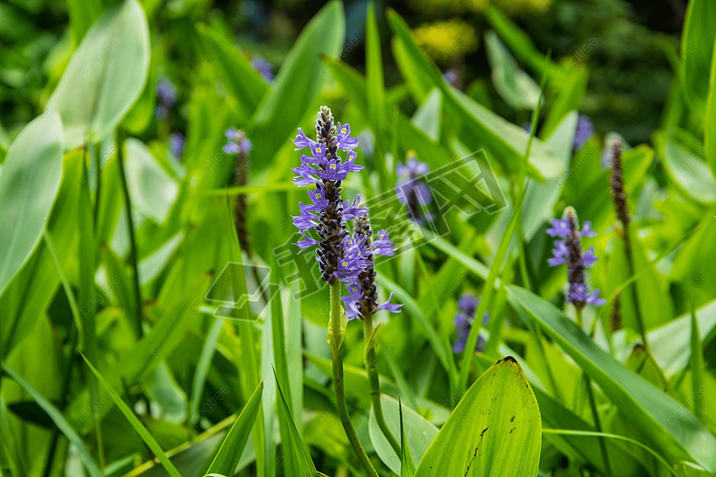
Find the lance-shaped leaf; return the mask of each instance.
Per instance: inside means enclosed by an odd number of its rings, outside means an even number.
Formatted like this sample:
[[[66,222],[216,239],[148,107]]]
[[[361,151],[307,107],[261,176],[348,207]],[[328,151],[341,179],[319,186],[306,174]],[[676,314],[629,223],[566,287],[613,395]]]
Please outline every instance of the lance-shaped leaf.
[[[509,356],[492,365],[468,390],[456,407],[421,460],[416,473],[417,477],[436,476],[499,477],[535,476],[538,470],[541,444],[541,419],[536,399],[517,361]]]
[[[47,105],[46,110],[55,110],[60,114],[66,135],[65,148],[72,148],[86,141],[98,142],[113,130],[141,93],[146,79],[149,65],[149,36],[146,18],[142,8],[136,0],[126,0],[105,12],[92,26],[73,55]]]
[[[0,294],[30,256],[40,239],[59,188],[62,172],[62,128],[58,114],[49,113],[36,118],[23,129],[9,148],[0,177],[0,222],[4,231],[0,237]]]
[[[561,311],[550,303],[522,288],[510,285],[509,290],[511,302],[528,312],[580,367],[598,384],[605,394],[622,412],[625,417],[664,454],[672,464],[684,460],[693,460],[708,470],[716,473],[716,439],[695,416],[676,401],[641,377],[630,371],[601,348]]]

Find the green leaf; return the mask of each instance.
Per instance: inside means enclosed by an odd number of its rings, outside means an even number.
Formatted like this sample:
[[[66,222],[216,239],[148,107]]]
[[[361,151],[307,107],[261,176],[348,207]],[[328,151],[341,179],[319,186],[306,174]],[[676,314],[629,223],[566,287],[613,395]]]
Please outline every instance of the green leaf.
[[[249,131],[253,146],[252,155],[262,167],[269,164],[280,147],[289,141],[275,138],[289,138],[297,125],[306,113],[322,83],[323,71],[322,55],[338,56],[344,37],[344,16],[341,2],[334,0],[323,7],[304,29],[293,48],[286,58],[270,90],[262,100],[250,122]]]
[[[505,46],[501,43],[494,31],[488,31],[485,35],[485,42],[488,59],[490,63],[493,83],[494,87],[508,105],[515,109],[532,109],[536,107],[540,94],[540,88],[531,77],[520,68]]]
[[[46,109],[56,111],[60,114],[65,131],[65,148],[73,148],[85,142],[99,142],[112,131],[142,92],[149,66],[149,38],[147,22],[142,8],[136,0],[126,0],[106,11],[89,30],[73,55],[60,81],[47,104]]]
[[[439,142],[441,126],[442,94],[439,89],[433,88],[430,93],[414,114],[412,121],[415,126],[422,131],[433,141]]]
[[[277,406],[279,422],[279,426],[282,440],[281,447],[285,468],[291,470],[291,475],[302,477],[314,477],[317,471],[311,458],[309,450],[306,444],[301,437],[293,418],[286,397],[276,376],[278,393]]]
[[[690,356],[691,365],[692,392],[694,412],[697,418],[704,422],[704,391],[705,387],[704,382],[704,376],[705,372],[704,367],[703,348],[698,326],[695,310],[691,312],[691,358]]]
[[[247,402],[232,426],[219,445],[214,454],[207,469],[204,473],[212,473],[226,475],[234,475],[258,414],[263,387],[263,383],[260,383]]]
[[[661,133],[656,136],[655,140],[666,172],[671,181],[678,190],[687,197],[701,204],[708,205],[716,204],[716,178],[706,163],[702,161],[693,154],[670,138]]]
[[[132,427],[159,460],[170,476],[177,477],[181,477],[181,475],[169,460],[166,455],[157,442],[144,426],[134,413],[104,378],[101,374],[83,354],[82,356],[85,362],[91,371],[104,388],[106,392],[128,421]]]
[[[416,473],[416,477],[429,476],[479,476],[483,477],[526,476],[536,475],[539,467],[541,440],[541,419],[536,399],[519,365],[514,358],[508,356],[494,364],[471,386],[456,407],[421,460]]]
[[[40,116],[31,122],[23,129],[9,148],[0,177],[0,223],[5,231],[0,236],[0,294],[28,259],[38,243],[44,230],[60,185],[62,170],[62,128],[58,114],[48,113]]]
[[[629,421],[661,451],[672,463],[681,460],[694,460],[709,470],[716,471],[716,438],[687,410],[680,404],[614,359],[585,334],[577,325],[553,305],[528,291],[515,286],[509,286],[510,298],[514,305],[521,307],[530,314],[563,349],[599,386]]]
[[[93,23],[101,13],[102,5],[100,0],[67,0],[67,8],[70,20],[70,25],[74,42],[76,45],[80,42]]]
[[[218,32],[207,25],[199,24],[197,28],[202,41],[209,53],[213,64],[216,68],[229,92],[236,100],[240,108],[245,112],[247,116],[251,116],[269,89],[268,85],[258,72],[252,67],[248,59]]]
[[[706,106],[706,116],[704,120],[704,138],[705,154],[714,176],[716,178],[716,39],[714,40],[713,55],[711,62],[711,69],[709,83],[709,91]]]
[[[460,138],[470,150],[487,149],[493,157],[500,158],[499,165],[508,172],[516,173],[521,170],[529,137],[528,133],[479,104],[470,97],[451,87],[444,79],[437,68],[415,42],[409,28],[402,18],[394,11],[390,10],[388,17],[390,25],[396,36],[395,41],[400,47],[411,69],[401,71],[407,82],[416,69],[432,82],[429,89],[436,86],[442,91],[447,109],[458,118],[463,125]],[[547,146],[535,138],[532,143],[529,161],[529,172],[539,179],[560,176],[564,171],[564,165]],[[415,99],[421,103],[424,96]]]
[[[681,47],[682,56],[681,73],[683,77],[682,90],[689,104],[698,110],[703,110],[708,92],[708,82],[704,79],[709,77],[710,67],[712,56],[712,51],[716,37],[716,3],[710,0],[692,0],[688,5]]]
[[[102,473],[90,454],[81,438],[57,408],[16,373],[3,363],[2,368],[20,387],[24,389],[52,420],[57,427],[73,445],[76,449],[82,462],[89,473],[93,477],[100,477]]]
[[[405,429],[404,422],[404,417],[402,409],[402,404],[399,400],[400,426],[400,431],[401,439],[400,443],[401,447],[401,460],[400,477],[413,477],[415,473],[415,466]]]
[[[371,409],[369,419],[369,432],[371,440],[376,452],[382,461],[396,474],[400,474],[407,467],[415,467],[414,455],[417,462],[422,457],[438,433],[437,428],[414,410],[403,406],[399,401],[385,395],[380,395],[386,423],[394,435],[404,435],[405,439],[401,438],[401,446],[404,450],[400,459],[395,453],[380,428]],[[407,465],[405,459],[410,459]]]

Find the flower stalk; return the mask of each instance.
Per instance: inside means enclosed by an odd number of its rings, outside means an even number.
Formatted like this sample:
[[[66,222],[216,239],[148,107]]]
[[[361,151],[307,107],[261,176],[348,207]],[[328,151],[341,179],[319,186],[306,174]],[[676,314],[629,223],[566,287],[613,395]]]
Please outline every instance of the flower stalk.
[[[612,142],[610,152],[611,165],[610,186],[610,190],[615,208],[615,212],[618,220],[621,225],[621,234],[623,241],[627,261],[629,276],[635,276],[635,269],[629,225],[631,220],[628,210],[627,196],[626,192],[622,159],[622,142],[617,138]],[[640,307],[636,285],[636,281],[629,286],[633,302],[638,329],[642,339],[644,346],[648,349],[646,329]]]

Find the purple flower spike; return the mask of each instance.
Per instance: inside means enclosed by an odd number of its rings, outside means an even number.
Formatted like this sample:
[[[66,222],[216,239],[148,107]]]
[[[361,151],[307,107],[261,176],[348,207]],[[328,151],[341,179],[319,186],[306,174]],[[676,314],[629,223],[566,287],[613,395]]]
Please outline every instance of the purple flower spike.
[[[342,264],[355,267],[352,272],[347,270],[341,279],[347,283],[348,296],[342,298],[346,309],[346,314],[349,319],[357,318],[364,319],[381,310],[398,313],[403,305],[390,303],[393,296],[392,292],[387,302],[379,304],[375,282],[374,255],[392,256],[394,252],[394,245],[389,239],[387,232],[383,230],[379,231],[375,242],[372,241],[372,232],[367,213],[356,218],[353,236],[347,238],[346,243],[347,257]]]
[[[594,255],[595,251],[593,247],[587,248],[586,253],[582,251],[581,237],[594,237],[597,232],[591,231],[591,222],[586,222],[580,232],[577,220],[576,213],[573,208],[567,206],[562,219],[552,219],[550,223],[553,226],[546,231],[549,236],[564,238],[554,243],[553,254],[548,260],[549,266],[556,266],[566,264],[568,268],[569,291],[566,299],[579,309],[588,304],[599,306],[606,302],[599,297],[599,290],[589,291],[585,281],[585,269],[590,268],[596,263],[598,257]]]
[[[594,128],[592,123],[589,117],[585,115],[579,115],[577,121],[576,129],[575,134],[573,141],[573,152],[578,151],[591,137],[594,133]]]
[[[246,154],[251,150],[252,146],[251,142],[244,131],[233,128],[230,128],[225,131],[225,135],[227,139],[227,143],[223,146],[222,150],[227,154],[233,155]]]
[[[185,143],[185,138],[183,134],[179,133],[172,133],[169,138],[169,147],[172,154],[175,158],[180,158],[183,152]]]
[[[330,284],[334,283],[335,279],[348,280],[355,277],[365,266],[360,250],[348,245],[348,235],[345,224],[346,220],[353,220],[365,214],[367,210],[360,206],[360,197],[356,198],[352,201],[343,201],[341,195],[342,190],[341,183],[350,172],[360,171],[363,167],[355,163],[356,154],[353,150],[359,145],[357,139],[350,137],[350,124],[335,124],[331,110],[323,105],[320,110],[316,124],[317,140],[311,140],[299,127],[297,135],[293,142],[297,150],[310,149],[310,155],[301,154],[301,166],[292,169],[295,174],[294,183],[299,186],[315,186],[308,193],[311,202],[307,205],[299,203],[300,215],[295,217],[293,222],[304,238],[296,244],[303,249],[318,244],[317,258],[321,271],[322,279]],[[307,233],[314,229],[319,239],[311,238]],[[345,161],[339,154],[339,150],[346,153]]]
[[[250,62],[252,67],[269,83],[273,83],[274,77],[271,64],[265,59],[259,55],[254,55]]]
[[[161,77],[157,83],[157,97],[161,105],[167,108],[173,106],[176,101],[176,94],[175,89],[173,83],[169,79],[165,77]]]
[[[432,202],[432,195],[430,189],[422,179],[429,171],[429,167],[424,163],[420,162],[416,159],[415,154],[411,151],[409,153],[405,164],[398,164],[396,170],[397,173],[400,178],[395,190],[398,199],[400,203],[406,206],[408,217],[419,226],[432,219],[432,215],[423,209]]]
[[[453,345],[453,351],[456,353],[461,353],[464,351],[467,341],[474,319],[478,307],[480,302],[480,298],[476,298],[472,293],[466,292],[458,301],[458,311],[455,317],[456,339]],[[481,351],[484,341],[483,337],[479,337],[474,351]],[[483,316],[482,325],[486,324],[490,320],[487,312]]]

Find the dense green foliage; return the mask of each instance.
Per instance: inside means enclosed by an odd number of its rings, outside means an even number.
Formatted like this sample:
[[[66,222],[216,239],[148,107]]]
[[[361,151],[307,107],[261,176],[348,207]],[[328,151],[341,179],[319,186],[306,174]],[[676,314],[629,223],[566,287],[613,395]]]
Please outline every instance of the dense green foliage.
[[[0,34],[25,47],[0,50],[0,82],[14,88],[0,93],[4,114],[0,138],[0,476],[313,476],[317,475],[482,476],[716,476],[716,201],[716,4],[709,0],[690,0],[681,25],[667,25],[661,33],[637,25],[618,0],[594,0],[598,15],[568,1],[428,1],[401,13],[369,3],[332,1],[312,9],[299,3],[274,8],[270,20],[262,2],[241,2],[236,11],[207,1],[67,0],[66,5],[40,1],[0,5]],[[356,162],[365,169],[337,182],[342,201],[361,194],[379,244],[386,228],[397,252],[362,270],[358,279],[377,284],[377,297],[403,305],[399,313],[367,311],[365,287],[360,308],[350,308],[352,292],[334,277],[322,281],[313,248],[300,254],[293,219],[307,200],[305,190],[292,183],[301,155],[292,144],[299,127],[315,140],[317,124],[339,120],[338,133],[359,138]],[[427,201],[403,191],[406,185],[429,193]],[[565,42],[561,29],[579,25],[582,29]],[[366,226],[346,220],[352,239]],[[417,172],[418,185],[404,181],[409,168]]]

